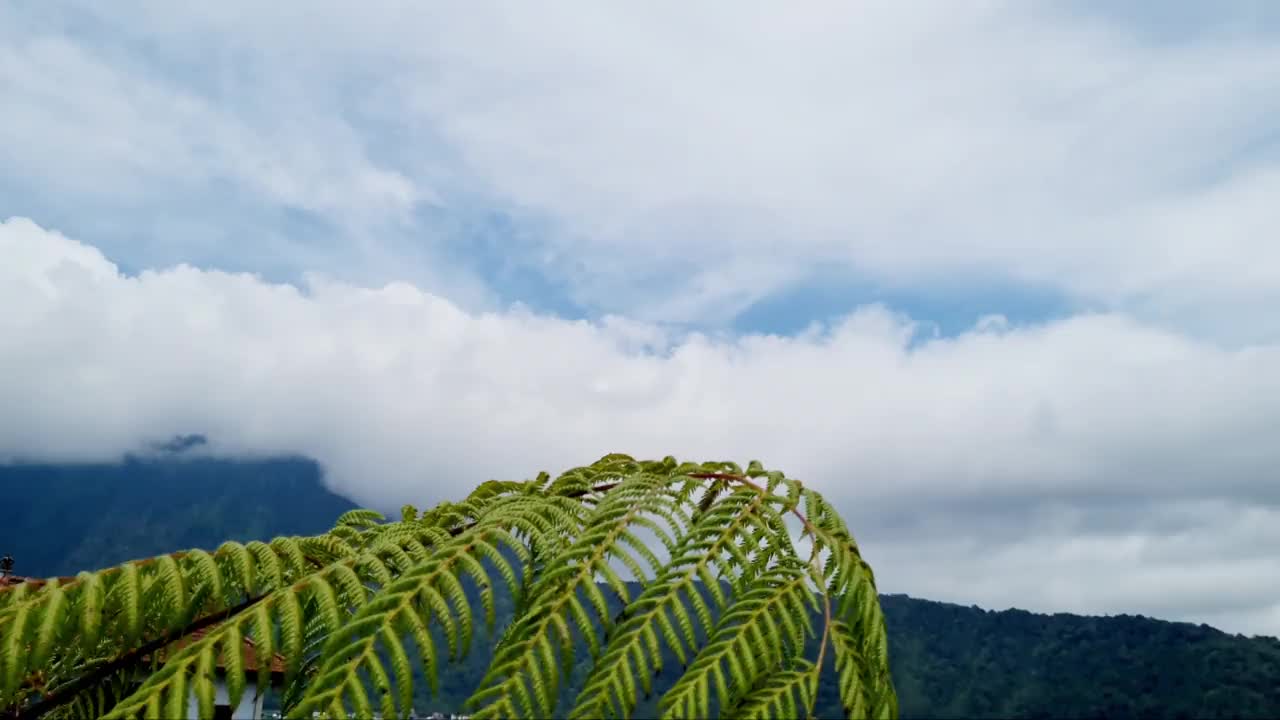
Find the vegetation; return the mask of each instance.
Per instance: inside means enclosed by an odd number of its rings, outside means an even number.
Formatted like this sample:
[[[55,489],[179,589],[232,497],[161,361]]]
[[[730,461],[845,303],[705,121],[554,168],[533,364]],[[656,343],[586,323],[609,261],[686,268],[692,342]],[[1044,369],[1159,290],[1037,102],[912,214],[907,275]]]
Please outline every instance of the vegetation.
[[[897,595],[880,596],[891,648],[890,667],[903,718],[1280,718],[1280,640],[1229,635],[1209,627],[1133,616],[1103,617],[986,610]],[[0,465],[0,554],[13,554],[20,575],[67,575],[85,567],[104,567],[178,547],[200,547],[212,552],[224,538],[245,542],[283,535],[314,535],[326,532],[338,516],[356,506],[324,487],[319,466],[306,459],[219,460],[168,455],[113,464]],[[454,659],[440,658],[437,687],[431,688],[411,645],[407,650],[414,661],[414,704],[420,716],[433,711],[462,713],[491,665],[495,644],[514,616],[515,597],[495,592],[495,631],[478,624],[469,654]],[[567,713],[593,662],[585,646],[576,653],[576,665],[563,684],[556,715]],[[814,712],[818,718],[843,717],[829,652]],[[632,717],[658,717],[659,701],[679,675],[666,671],[653,679],[652,696],[639,702]],[[622,609],[608,585],[602,586],[612,616]],[[679,660],[664,646],[664,668],[679,668]],[[438,648],[448,647],[439,627],[432,629]],[[267,696],[269,707],[278,708],[283,696]],[[466,591],[480,608],[474,583]],[[820,628],[821,615],[811,611],[811,621]],[[632,597],[643,589],[630,583]]]
[[[1018,610],[992,611],[895,595],[881,596],[891,648],[891,668],[903,718],[1240,718],[1280,718],[1280,640],[1232,636],[1208,627],[1132,616],[1092,617],[1065,614],[1045,615]],[[492,659],[492,641],[477,636],[476,650],[443,673],[438,693],[416,699],[418,708],[460,712]],[[845,717],[834,682],[821,683],[814,714],[821,719]],[[654,698],[637,706],[635,717],[658,717],[657,699],[675,680],[661,676],[654,680]],[[574,697],[585,673],[575,670],[563,692],[566,699]],[[511,610],[498,605],[499,628]],[[830,678],[833,668],[827,667],[823,678]]]
[[[470,655],[480,609],[494,643],[492,658],[467,702],[476,717],[547,717],[557,712],[572,674],[582,677],[564,714],[582,718],[630,716],[665,669],[674,680],[656,702],[663,717],[799,717],[813,714],[823,668],[831,666],[839,703],[853,717],[897,717],[884,622],[871,572],[843,521],[816,491],[759,464],[647,462],[612,454],[587,467],[523,482],[489,481],[464,500],[421,512],[407,505],[394,523],[369,510],[350,510],[326,533],[176,552],[65,578],[23,582],[0,591],[0,704],[24,714],[181,717],[193,692],[202,718],[214,715],[214,666],[223,663],[233,706],[249,681],[240,658],[245,636],[253,638],[263,687],[277,652],[286,664],[283,703],[289,715],[371,716],[375,704],[385,716],[397,716],[413,704],[416,674],[437,690],[441,664]],[[499,598],[510,598],[510,622],[498,629]],[[806,551],[798,551],[791,529],[798,531]]]
[[[1067,614],[1038,614],[1020,610],[993,611],[886,594],[881,600],[893,650],[892,671],[904,718],[1280,718],[1280,641],[1274,638],[1250,638],[1228,634],[1205,625],[1169,622],[1140,616],[1091,617]]]

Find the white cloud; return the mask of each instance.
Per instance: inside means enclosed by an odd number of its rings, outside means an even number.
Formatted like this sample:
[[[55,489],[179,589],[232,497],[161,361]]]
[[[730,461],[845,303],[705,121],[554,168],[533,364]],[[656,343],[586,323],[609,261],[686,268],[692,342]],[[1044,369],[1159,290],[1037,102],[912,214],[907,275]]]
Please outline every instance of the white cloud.
[[[915,596],[949,598],[991,609],[1017,607],[1049,612],[1073,612],[1079,614],[1135,614],[1208,623],[1234,632],[1275,634],[1280,613],[1275,577],[1280,574],[1280,560],[1276,554],[1280,513],[1274,508],[1218,501],[1165,501],[1151,495],[1133,506],[1124,528],[1092,528],[1079,512],[1046,508],[1034,513],[1038,527],[1000,540],[979,529],[973,519],[930,513],[930,519],[948,528],[948,536],[929,534],[876,546],[877,579],[884,586],[909,586]],[[1158,527],[1160,519],[1169,522],[1170,527]]]
[[[38,36],[0,45],[0,84],[9,94],[3,123],[11,140],[0,144],[0,150],[15,170],[41,182],[49,191],[76,195],[113,196],[123,203],[139,203],[147,193],[171,184],[200,185],[215,180],[233,183],[238,189],[265,196],[273,203],[333,215],[356,227],[407,211],[417,199],[418,191],[409,179],[370,164],[350,128],[318,118],[307,118],[306,133],[294,133],[293,118],[274,113],[268,128],[259,117],[253,126],[201,96],[114,63],[110,59],[57,36]]]
[[[1209,618],[1229,629],[1276,634],[1280,576],[1275,559],[1280,410],[1280,344],[1226,349],[1113,314],[1081,316],[1031,328],[990,321],[955,339],[915,339],[910,321],[874,307],[858,310],[833,327],[794,337],[678,337],[636,321],[572,322],[518,310],[477,315],[403,283],[372,289],[319,280],[304,290],[237,275],[179,267],[124,277],[99,251],[16,217],[0,227],[0,453],[62,458],[105,457],[178,432],[207,432],[221,452],[302,451],[326,464],[335,488],[367,504],[393,507],[455,496],[459,487],[490,477],[526,477],[620,451],[645,456],[758,459],[814,483],[847,512],[887,590],[988,605]]]
[[[1269,231],[1280,219],[1274,203],[1277,153],[1268,145],[1280,103],[1280,47],[1271,36],[1236,26],[1199,25],[1175,43],[1155,41],[1116,21],[1017,2],[983,1],[924,6],[888,2],[816,3],[801,13],[786,5],[650,3],[637,7],[472,2],[463,9],[391,2],[360,5],[226,2],[197,9],[142,1],[10,12],[9,21],[37,38],[14,44],[4,64],[32,81],[8,80],[20,112],[0,120],[32,139],[10,146],[55,190],[75,183],[100,196],[123,191],[118,172],[153,160],[157,177],[139,192],[158,191],[179,165],[230,178],[275,203],[307,207],[391,256],[441,239],[416,226],[386,232],[419,202],[448,203],[440,193],[478,193],[503,209],[548,220],[554,228],[537,248],[511,248],[511,256],[567,283],[579,301],[639,318],[721,320],[768,293],[797,285],[818,268],[907,287],[939,282],[978,287],[995,278],[1064,294],[1084,304],[1235,342],[1280,337],[1273,306],[1280,301],[1280,255]],[[66,40],[61,27],[102,25]],[[387,260],[383,276],[407,270]]]

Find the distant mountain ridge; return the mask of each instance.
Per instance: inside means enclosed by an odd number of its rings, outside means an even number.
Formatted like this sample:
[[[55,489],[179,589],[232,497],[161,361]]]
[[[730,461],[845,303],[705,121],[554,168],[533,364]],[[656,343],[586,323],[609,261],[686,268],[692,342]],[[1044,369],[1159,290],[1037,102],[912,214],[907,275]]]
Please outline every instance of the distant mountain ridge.
[[[1130,616],[1100,617],[1037,614],[1019,610],[994,611],[886,594],[882,598],[890,639],[891,664],[904,718],[1021,717],[1166,717],[1171,718],[1280,717],[1280,640],[1232,636],[1209,627]],[[267,539],[279,535],[320,533],[354,504],[324,488],[322,467],[310,459],[293,457],[244,460],[186,456],[184,451],[203,444],[203,438],[184,436],[155,455],[97,464],[0,464],[0,554],[13,554],[19,575],[64,575],[187,547],[215,548],[223,540]],[[478,650],[473,657],[444,671],[440,701],[461,702],[483,669],[484,653]]]
[[[355,506],[352,502],[328,491],[322,484],[322,468],[313,460],[297,457],[242,460],[166,454],[151,456],[127,456],[119,463],[49,464],[24,463],[0,464],[0,553],[13,555],[17,574],[38,576],[69,575],[174,550],[198,547],[212,549],[225,540],[268,539],[277,535],[314,534],[329,530],[338,516]],[[183,449],[198,444],[184,438]]]

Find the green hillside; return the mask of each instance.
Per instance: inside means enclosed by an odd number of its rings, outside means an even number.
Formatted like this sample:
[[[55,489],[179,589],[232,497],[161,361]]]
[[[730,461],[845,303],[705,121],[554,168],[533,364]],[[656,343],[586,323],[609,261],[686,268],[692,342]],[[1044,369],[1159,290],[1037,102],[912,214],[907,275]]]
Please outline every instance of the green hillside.
[[[312,460],[292,457],[252,460],[170,457],[130,458],[118,463],[82,464],[0,464],[0,553],[14,556],[16,573],[31,576],[72,575],[81,570],[104,567],[181,548],[214,548],[225,540],[245,540],[325,532],[339,515],[355,505],[323,488],[320,466]]]
[[[1203,625],[1168,622],[1139,616],[1091,617],[1064,614],[1044,615],[1019,610],[991,611],[888,594],[881,597],[891,643],[891,666],[904,717],[1079,718],[1167,717],[1171,718],[1280,717],[1280,640],[1233,636]]]

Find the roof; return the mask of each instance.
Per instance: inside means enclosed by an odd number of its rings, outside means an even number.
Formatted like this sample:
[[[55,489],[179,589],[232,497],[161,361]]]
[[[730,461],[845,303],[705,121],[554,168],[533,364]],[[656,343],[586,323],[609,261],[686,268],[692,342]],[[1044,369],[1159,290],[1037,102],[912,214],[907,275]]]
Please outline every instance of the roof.
[[[45,578],[27,577],[11,574],[5,575],[0,572],[0,589],[24,583],[31,583],[33,588],[38,588],[52,581],[56,581],[60,584],[66,584],[75,580],[76,578],[67,576],[51,578]]]
[[[256,646],[251,638],[246,636],[243,640],[243,666],[246,673],[253,673],[258,671]],[[176,641],[170,647],[177,650],[204,637],[211,628],[202,628],[192,632]],[[278,653],[274,653],[270,665],[270,672],[274,675],[284,675],[286,667],[286,658]],[[220,657],[216,666],[220,670],[225,668],[225,664]]]

